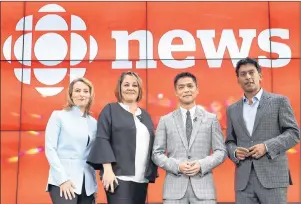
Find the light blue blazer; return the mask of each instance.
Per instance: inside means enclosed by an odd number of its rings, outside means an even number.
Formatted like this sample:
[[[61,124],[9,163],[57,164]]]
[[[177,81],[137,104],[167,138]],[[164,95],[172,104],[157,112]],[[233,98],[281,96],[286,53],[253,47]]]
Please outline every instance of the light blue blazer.
[[[95,139],[97,127],[97,121],[92,116],[82,117],[82,114],[77,106],[75,106],[69,111],[65,110],[57,111],[53,111],[46,127],[45,136],[45,154],[50,166],[48,181],[46,191],[48,191],[48,183],[57,186],[68,180],[71,180],[75,186],[75,193],[80,195],[82,191],[83,181],[83,176],[85,176],[85,188],[88,196],[97,191],[97,186],[96,173],[94,169],[86,163],[92,144]],[[88,135],[91,138],[87,147],[88,139]]]

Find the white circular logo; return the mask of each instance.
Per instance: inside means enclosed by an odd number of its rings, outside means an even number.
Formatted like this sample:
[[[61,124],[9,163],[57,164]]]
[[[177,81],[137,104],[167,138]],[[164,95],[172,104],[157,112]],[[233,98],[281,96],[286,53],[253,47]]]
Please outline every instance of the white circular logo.
[[[87,31],[86,23],[79,16],[73,15],[67,20],[60,15],[54,13],[62,13],[67,11],[64,8],[56,4],[48,4],[39,9],[38,13],[44,13],[45,15],[38,20],[34,26],[33,15],[23,17],[16,25],[16,31],[25,31],[26,34],[19,36],[15,41],[13,46],[13,35],[9,36],[4,43],[3,48],[3,53],[6,60],[11,63],[11,56],[14,55],[19,62],[25,66],[25,68],[14,67],[14,74],[19,81],[25,84],[30,84],[31,82],[32,72],[39,82],[45,85],[41,87],[34,87],[38,92],[44,96],[52,96],[56,95],[62,91],[65,87],[53,87],[53,85],[57,84],[63,80],[69,72],[70,78],[70,82],[74,79],[85,75],[86,68],[78,68],[72,67],[82,62],[85,58],[88,58],[90,63],[95,59],[98,51],[98,46],[96,41],[93,36],[89,35],[89,39],[86,39],[79,34]],[[38,61],[47,68],[32,67],[32,52]],[[40,35],[33,43],[33,35],[32,31],[43,31],[44,34]],[[59,66],[65,59],[70,60],[70,67],[63,68]],[[62,34],[71,36],[69,42],[62,35]],[[89,56],[86,57],[87,52]],[[71,22],[68,22],[70,18]],[[34,34],[38,35],[36,32]]]

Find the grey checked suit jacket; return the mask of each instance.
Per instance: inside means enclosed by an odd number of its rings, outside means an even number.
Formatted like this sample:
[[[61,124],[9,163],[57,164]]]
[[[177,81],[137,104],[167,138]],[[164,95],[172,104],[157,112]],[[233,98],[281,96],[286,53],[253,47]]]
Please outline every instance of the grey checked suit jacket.
[[[221,164],[227,157],[226,147],[224,143],[224,138],[221,131],[220,125],[215,115],[197,107],[195,114],[195,121],[193,124],[193,129],[189,145],[187,141],[185,129],[180,108],[162,117],[159,122],[156,132],[152,158],[155,164],[167,171],[166,174],[163,191],[163,199],[182,199],[188,187],[189,177],[183,174],[179,173],[178,168],[180,162],[198,160],[200,161],[201,171],[202,172],[190,178],[193,189],[196,195],[200,199],[216,199],[216,195],[212,172],[212,169]]]
[[[252,136],[248,133],[243,117],[243,101],[241,100],[228,107],[227,112],[227,133],[226,144],[229,157],[236,164],[235,179],[235,190],[243,190],[246,186],[248,182],[252,164],[253,163],[258,179],[265,188],[287,187],[290,183],[290,176],[288,166],[288,159],[285,152],[299,142],[300,136],[299,137],[300,132],[290,104],[287,97],[270,93],[264,91],[260,100],[255,119]],[[264,143],[269,151],[259,159],[252,159],[251,157],[242,161],[238,161],[233,154],[237,146],[248,148],[259,143]]]

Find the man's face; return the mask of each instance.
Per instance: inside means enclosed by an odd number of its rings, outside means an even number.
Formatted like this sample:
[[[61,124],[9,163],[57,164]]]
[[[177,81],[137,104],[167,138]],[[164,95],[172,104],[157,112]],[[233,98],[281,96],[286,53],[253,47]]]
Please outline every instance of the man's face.
[[[178,80],[175,89],[176,95],[181,103],[187,105],[192,104],[190,103],[195,103],[196,97],[198,95],[199,91],[197,86],[191,77],[183,77]]]
[[[245,64],[247,65],[242,65],[239,70],[237,79],[239,84],[246,94],[247,93],[253,93],[259,91],[262,78],[262,77],[261,73],[259,73],[254,65],[250,64]]]

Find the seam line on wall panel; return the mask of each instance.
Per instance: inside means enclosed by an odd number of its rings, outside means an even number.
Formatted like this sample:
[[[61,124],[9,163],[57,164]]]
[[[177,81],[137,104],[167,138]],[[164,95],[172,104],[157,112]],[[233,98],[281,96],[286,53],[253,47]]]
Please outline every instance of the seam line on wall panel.
[[[23,63],[24,57],[25,33],[25,23],[26,21],[24,19],[23,24],[23,30],[22,53],[22,64],[21,81],[20,99],[20,116],[19,121],[20,119],[19,128],[21,130],[22,128],[22,112],[23,86],[23,71],[24,65]],[[17,170],[16,175],[17,179],[16,180],[16,204],[18,204],[18,195],[19,181],[20,163],[20,155],[19,155],[21,144],[21,133],[23,132],[19,131],[18,146],[17,159],[18,157],[17,164]],[[23,2],[23,16],[27,15],[26,14],[26,2]]]

